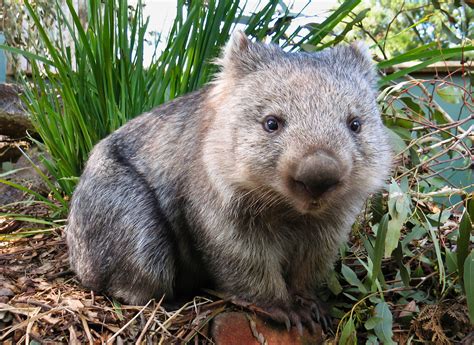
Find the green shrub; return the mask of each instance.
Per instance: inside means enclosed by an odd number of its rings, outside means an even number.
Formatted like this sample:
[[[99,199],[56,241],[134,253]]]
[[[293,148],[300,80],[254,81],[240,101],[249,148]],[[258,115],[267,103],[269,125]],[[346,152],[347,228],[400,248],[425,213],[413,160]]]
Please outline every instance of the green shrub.
[[[462,105],[463,109],[473,109],[472,90],[467,74],[464,85],[455,85],[450,79],[416,80],[407,75],[434,62],[448,59],[473,50],[472,46],[440,48],[432,42],[377,63],[381,70],[406,62],[414,62],[413,67],[382,76],[379,99],[385,124],[389,127],[397,153],[395,171],[386,193],[375,196],[369,203],[361,220],[354,227],[354,236],[346,247],[341,249],[342,263],[328,287],[339,298],[332,313],[341,318],[337,335],[341,343],[350,343],[356,335],[370,342],[392,343],[392,328],[405,322],[397,306],[405,307],[415,301],[414,314],[426,305],[465,296],[474,323],[474,296],[471,288],[474,277],[472,226],[473,213],[472,184],[445,187],[449,182],[445,169],[469,169],[473,128],[468,117],[452,117],[434,96]],[[88,0],[88,28],[83,28],[71,0],[66,0],[70,15],[65,14],[57,4],[56,9],[61,28],[72,36],[75,47],[69,47],[50,38],[30,3],[26,0],[26,7],[48,52],[43,56],[6,46],[1,48],[26,56],[32,65],[32,79],[25,82],[25,99],[41,139],[38,143],[50,157],[45,163],[59,188],[50,183],[53,193],[49,198],[35,194],[42,202],[59,201],[62,207],[55,213],[64,216],[68,210],[64,195],[71,195],[91,148],[102,138],[135,116],[175,97],[197,89],[212,78],[215,68],[211,63],[238,23],[243,24],[248,35],[261,40],[266,39],[279,44],[288,50],[318,50],[343,41],[346,35],[356,28],[369,11],[354,12],[361,0],[346,0],[323,22],[293,29],[290,24],[297,15],[285,7],[282,14],[277,13],[278,1],[271,1],[250,16],[244,15],[244,9],[238,1],[177,2],[177,14],[163,53],[156,57],[148,68],[144,66],[143,57],[147,20],[143,19],[141,3],[130,9],[126,0],[101,1]]]

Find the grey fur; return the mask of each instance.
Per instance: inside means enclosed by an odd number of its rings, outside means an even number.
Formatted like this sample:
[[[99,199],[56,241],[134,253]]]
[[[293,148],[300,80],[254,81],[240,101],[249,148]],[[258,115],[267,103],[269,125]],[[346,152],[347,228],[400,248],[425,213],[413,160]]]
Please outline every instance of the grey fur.
[[[362,45],[340,46],[317,53],[286,53],[276,46],[250,42],[242,33],[236,33],[219,60],[221,72],[211,84],[198,91],[172,101],[136,118],[97,144],[92,153],[73,197],[67,228],[67,238],[71,264],[84,286],[105,292],[126,302],[139,304],[164,295],[170,301],[203,286],[216,288],[269,310],[274,307],[290,313],[297,295],[314,297],[314,289],[331,269],[341,243],[346,240],[352,224],[369,194],[379,189],[389,174],[391,152],[376,104],[376,74],[368,53]],[[274,133],[265,132],[262,123],[268,114],[281,118],[280,129]],[[347,124],[352,115],[360,118],[363,126],[359,134],[351,131]],[[337,178],[319,193],[318,184],[326,181],[334,173]]]

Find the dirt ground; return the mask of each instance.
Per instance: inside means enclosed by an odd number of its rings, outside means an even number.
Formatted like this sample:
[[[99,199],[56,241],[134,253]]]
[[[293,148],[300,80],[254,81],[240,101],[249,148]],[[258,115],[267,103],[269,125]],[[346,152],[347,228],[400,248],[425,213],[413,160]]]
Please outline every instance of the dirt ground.
[[[123,305],[100,294],[96,294],[83,288],[69,269],[63,226],[45,232],[33,227],[25,232],[25,223],[0,217],[0,239],[8,235],[9,241],[0,241],[0,344],[45,344],[66,343],[70,344],[85,343],[93,344],[112,343],[121,344],[125,343],[146,344],[170,343],[177,344],[186,343],[203,344],[214,343],[211,339],[211,325],[216,316],[226,311],[242,310],[242,307],[233,305],[215,296],[197,297],[173,311],[165,310],[159,301],[151,301],[145,306],[133,306]],[[394,332],[398,343],[404,344],[412,337],[419,340],[443,339],[443,344],[454,343],[444,335],[450,333],[450,338],[462,339],[462,344],[474,344],[474,333],[465,328],[470,326],[465,302],[452,300],[440,305],[426,305],[407,327],[398,327]],[[334,338],[334,334],[326,334],[325,338],[329,341]],[[41,215],[41,209],[36,214]]]
[[[65,241],[62,235],[62,227],[51,232],[2,243],[0,247],[0,344],[24,344],[52,343],[102,343],[109,342],[124,343],[135,342],[139,343],[178,342],[185,342],[194,338],[202,340],[206,338],[206,326],[213,315],[225,309],[225,302],[201,297],[197,297],[176,311],[168,312],[161,307],[159,301],[152,301],[145,306],[129,306],[121,305],[102,295],[87,291],[79,285],[69,268]],[[5,232],[7,227],[14,228],[16,222],[0,225],[0,231]]]

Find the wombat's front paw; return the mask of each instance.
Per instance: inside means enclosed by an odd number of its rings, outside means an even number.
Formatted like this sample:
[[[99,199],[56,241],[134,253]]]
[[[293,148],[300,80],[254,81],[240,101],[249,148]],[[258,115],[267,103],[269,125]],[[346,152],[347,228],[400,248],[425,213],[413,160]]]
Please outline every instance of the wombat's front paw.
[[[303,326],[306,326],[313,335],[316,331],[316,325],[315,321],[312,316],[310,311],[306,308],[296,306],[292,308],[277,306],[254,306],[250,308],[250,309],[257,313],[274,321],[281,324],[285,325],[289,332],[293,325],[297,330],[300,335],[303,335]]]
[[[272,320],[278,323],[283,324],[285,325],[288,331],[291,329],[292,322],[290,318],[290,313],[288,309],[289,308],[278,307],[274,306],[270,307],[262,307],[258,306],[253,308],[253,310],[259,314]]]
[[[281,306],[264,306],[250,302],[244,299],[234,296],[230,298],[231,302],[236,305],[242,307],[274,321],[281,324],[284,324],[289,331],[291,328],[292,322],[290,318],[290,312],[289,308]]]
[[[313,335],[316,331],[316,322],[318,322],[311,308],[300,303],[296,303],[291,307],[286,306],[283,304],[278,305],[278,304],[272,306],[255,304],[239,298],[231,298],[232,303],[254,312],[264,317],[281,324],[285,325],[289,332],[293,325],[298,330],[299,334],[303,335],[303,326],[306,326]]]
[[[293,295],[295,307],[297,309],[299,308],[310,314],[312,319],[317,322],[322,326],[325,331],[329,330],[332,321],[330,316],[328,312],[328,307],[321,301],[317,297],[312,297],[304,296],[300,294]]]

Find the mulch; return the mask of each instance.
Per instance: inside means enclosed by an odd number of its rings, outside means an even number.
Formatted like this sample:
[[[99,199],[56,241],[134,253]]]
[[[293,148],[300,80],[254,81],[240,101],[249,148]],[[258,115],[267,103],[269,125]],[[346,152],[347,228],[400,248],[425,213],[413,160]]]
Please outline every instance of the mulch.
[[[102,295],[91,292],[82,288],[69,268],[66,246],[62,227],[49,232],[5,242],[0,242],[0,344],[83,343],[97,344],[102,343],[135,343],[139,344],[174,343],[209,343],[207,326],[212,317],[226,308],[225,301],[202,297],[198,297],[174,311],[165,310],[159,301],[151,301],[145,306],[132,306],[122,305]],[[5,232],[5,228],[20,230],[18,223],[0,224],[0,232]]]
[[[204,344],[213,343],[211,335],[212,321],[215,316],[223,312],[243,308],[231,304],[215,296],[197,297],[174,310],[165,309],[160,301],[151,301],[145,306],[122,305],[106,296],[84,289],[69,268],[67,249],[64,237],[64,226],[45,231],[26,222],[0,217],[0,344],[55,344],[59,343],[78,344],[128,343],[143,344],[178,344],[185,343]],[[454,339],[464,339],[461,344],[471,344],[474,340],[474,332],[470,332],[467,308],[465,301],[447,301],[439,305],[426,305],[412,322],[398,330],[396,337],[403,344],[415,333],[417,339],[428,341],[435,339],[438,344],[452,344]],[[19,209],[14,213],[31,214],[41,218],[47,212],[34,205],[34,209]]]

